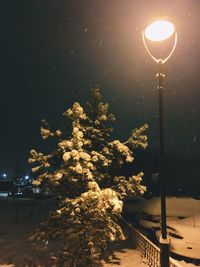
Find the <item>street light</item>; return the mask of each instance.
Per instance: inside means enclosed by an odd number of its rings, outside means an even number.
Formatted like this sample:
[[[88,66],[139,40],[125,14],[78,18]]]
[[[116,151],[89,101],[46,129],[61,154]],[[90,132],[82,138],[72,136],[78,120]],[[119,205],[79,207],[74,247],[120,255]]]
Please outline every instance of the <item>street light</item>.
[[[162,19],[164,20],[157,20],[152,23],[146,28],[144,32],[142,32],[142,37],[144,45],[147,51],[150,56],[158,65],[158,72],[156,76],[158,79],[158,88],[157,86],[158,91],[159,111],[159,138],[160,144],[159,149],[160,155],[159,163],[160,183],[161,205],[161,236],[159,241],[160,243],[160,267],[169,267],[169,239],[167,235],[166,224],[166,201],[165,178],[164,153],[164,134],[163,111],[163,95],[164,83],[163,81],[165,76],[162,69],[164,64],[171,56],[175,49],[177,42],[177,34],[174,26],[172,22]],[[171,51],[167,57],[162,59],[154,57],[150,51],[147,46],[146,39],[153,42],[160,42],[165,40],[172,36],[174,34],[174,42]]]
[[[25,178],[25,180],[29,180],[29,175],[27,175],[23,178]]]
[[[155,21],[149,25],[147,27],[145,30],[145,37],[150,40],[153,41],[162,41],[167,39],[174,33],[175,29],[174,25],[170,21],[164,20],[157,20]]]

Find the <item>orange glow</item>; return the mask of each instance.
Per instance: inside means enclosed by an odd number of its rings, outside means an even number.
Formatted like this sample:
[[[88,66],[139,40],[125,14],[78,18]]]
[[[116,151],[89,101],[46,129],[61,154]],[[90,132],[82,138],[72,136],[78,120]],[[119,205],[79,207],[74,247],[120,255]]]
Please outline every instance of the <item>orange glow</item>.
[[[148,26],[147,27],[145,30],[145,36],[148,40],[155,41],[162,41],[167,39],[171,36],[172,36],[175,31],[175,29],[174,25],[170,21],[164,20],[156,20]]]

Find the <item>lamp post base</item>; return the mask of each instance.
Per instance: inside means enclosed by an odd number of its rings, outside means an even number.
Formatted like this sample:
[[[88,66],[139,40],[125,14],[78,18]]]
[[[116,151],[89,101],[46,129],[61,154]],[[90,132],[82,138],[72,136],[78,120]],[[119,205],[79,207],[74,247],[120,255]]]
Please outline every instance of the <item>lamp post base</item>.
[[[159,241],[160,245],[160,267],[169,267],[169,240],[168,236],[166,239],[163,239],[161,236]]]

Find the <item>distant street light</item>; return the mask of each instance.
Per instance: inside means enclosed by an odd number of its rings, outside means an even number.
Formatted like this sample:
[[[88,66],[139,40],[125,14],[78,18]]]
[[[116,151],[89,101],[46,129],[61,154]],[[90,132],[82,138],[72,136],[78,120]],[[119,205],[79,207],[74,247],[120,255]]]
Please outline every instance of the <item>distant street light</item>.
[[[2,176],[4,177],[2,178],[7,178],[7,174],[5,173],[4,172]]]
[[[27,175],[23,178],[25,178],[25,180],[29,180],[29,175]]]
[[[164,134],[163,111],[163,95],[164,83],[163,81],[165,76],[162,70],[163,65],[171,56],[175,49],[177,42],[177,34],[174,27],[173,23],[167,20],[156,20],[148,26],[142,34],[144,45],[148,53],[151,57],[158,65],[158,72],[156,76],[158,79],[158,88],[157,86],[158,91],[159,113],[159,138],[160,144],[159,149],[160,154],[159,171],[160,183],[161,205],[161,236],[159,241],[160,243],[160,267],[169,267],[169,238],[167,237],[166,222],[166,201],[165,178],[164,154]],[[163,59],[158,59],[154,57],[148,48],[146,43],[146,39],[155,42],[160,42],[165,40],[172,36],[174,34],[174,43],[171,51],[167,57]]]

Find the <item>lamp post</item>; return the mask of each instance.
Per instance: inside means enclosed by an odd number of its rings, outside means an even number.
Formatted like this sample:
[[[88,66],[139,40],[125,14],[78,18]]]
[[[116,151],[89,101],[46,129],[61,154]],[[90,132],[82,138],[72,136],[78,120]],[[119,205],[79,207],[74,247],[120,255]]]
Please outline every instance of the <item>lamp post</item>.
[[[158,80],[158,88],[157,86],[158,91],[159,113],[159,144],[160,142],[159,149],[159,174],[160,184],[161,206],[161,236],[159,241],[160,243],[160,267],[169,267],[169,239],[167,235],[166,224],[166,201],[165,178],[165,171],[164,156],[165,152],[164,147],[164,131],[163,108],[163,103],[164,79],[165,75],[163,73],[163,65],[171,56],[175,49],[177,42],[177,34],[174,26],[170,21],[166,20],[156,20],[146,28],[144,32],[142,32],[142,37],[144,45],[148,53],[151,57],[158,65],[158,72],[156,76]],[[147,46],[146,39],[155,42],[160,42],[165,40],[172,36],[174,34],[174,43],[171,51],[167,57],[163,59],[155,58],[150,51]]]

